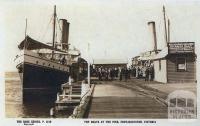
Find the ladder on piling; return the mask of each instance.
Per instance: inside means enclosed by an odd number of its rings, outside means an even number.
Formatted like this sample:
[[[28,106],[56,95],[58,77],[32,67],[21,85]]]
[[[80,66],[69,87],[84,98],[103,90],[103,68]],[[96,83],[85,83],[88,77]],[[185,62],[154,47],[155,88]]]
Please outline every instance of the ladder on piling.
[[[55,102],[55,108],[57,111],[60,110],[64,110],[68,108],[72,108],[80,104],[81,96],[81,85],[79,84],[74,84],[70,85],[69,83],[64,83],[66,84],[62,84],[61,87],[62,92],[60,95],[58,92],[57,96],[57,100]]]

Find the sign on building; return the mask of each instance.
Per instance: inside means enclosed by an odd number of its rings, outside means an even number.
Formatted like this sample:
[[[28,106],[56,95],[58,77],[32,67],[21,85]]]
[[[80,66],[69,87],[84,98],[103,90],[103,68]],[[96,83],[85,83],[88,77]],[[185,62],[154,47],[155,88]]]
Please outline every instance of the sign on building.
[[[169,51],[170,54],[179,53],[194,53],[195,47],[195,46],[194,42],[174,42],[172,43],[168,43]]]

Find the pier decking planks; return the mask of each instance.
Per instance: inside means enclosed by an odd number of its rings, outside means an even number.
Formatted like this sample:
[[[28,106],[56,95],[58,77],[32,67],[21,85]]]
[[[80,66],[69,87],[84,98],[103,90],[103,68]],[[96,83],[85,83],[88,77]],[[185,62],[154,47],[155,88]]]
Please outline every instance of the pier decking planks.
[[[167,107],[159,103],[153,99],[148,97],[144,96],[138,94],[134,91],[129,90],[122,87],[118,87],[114,85],[103,84],[101,85],[96,85],[94,94],[90,108],[88,116],[88,118],[167,118]],[[108,90],[103,93],[99,92],[104,89]]]

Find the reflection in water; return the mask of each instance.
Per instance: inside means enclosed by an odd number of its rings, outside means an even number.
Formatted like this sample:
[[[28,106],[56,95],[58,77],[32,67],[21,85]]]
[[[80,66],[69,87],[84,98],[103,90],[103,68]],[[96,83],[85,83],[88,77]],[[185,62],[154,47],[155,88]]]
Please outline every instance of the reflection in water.
[[[22,102],[22,86],[20,82],[20,79],[17,72],[10,72],[5,74],[5,103],[6,117],[15,118],[19,117],[30,118],[49,118],[49,112],[50,108],[54,106],[54,101],[50,100],[46,97],[40,97],[40,100],[38,101],[31,101],[33,100],[28,101],[25,103]],[[71,114],[73,110],[69,110],[60,113],[59,117],[67,117]]]

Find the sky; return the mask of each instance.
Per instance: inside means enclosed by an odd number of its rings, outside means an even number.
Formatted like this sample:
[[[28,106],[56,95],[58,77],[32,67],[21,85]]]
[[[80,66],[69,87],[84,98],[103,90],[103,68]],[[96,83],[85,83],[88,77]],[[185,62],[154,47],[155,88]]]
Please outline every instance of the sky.
[[[0,67],[7,71],[16,71],[14,60],[15,57],[19,51],[17,47],[20,42],[24,39],[25,33],[25,23],[26,17],[28,21],[27,34],[33,38],[44,43],[51,42],[52,38],[52,24],[49,22],[53,13],[53,6],[57,5],[57,15],[59,19],[64,18],[70,22],[69,37],[69,41],[71,48],[75,47],[79,49],[83,58],[86,58],[88,53],[88,42],[90,46],[89,53],[90,59],[128,59],[129,63],[132,57],[136,56],[142,52],[154,49],[153,48],[153,40],[151,28],[146,24],[150,21],[156,21],[156,26],[158,49],[162,49],[165,47],[164,32],[164,25],[162,8],[165,4],[166,12],[166,17],[171,21],[170,30],[171,42],[196,42],[196,46],[198,46],[200,38],[200,1],[196,0],[159,0],[101,0],[81,0],[45,1],[42,2],[37,0],[21,1],[8,0],[10,1],[0,1],[1,6],[0,9],[0,17],[1,15],[0,24],[0,56],[4,59]]]

